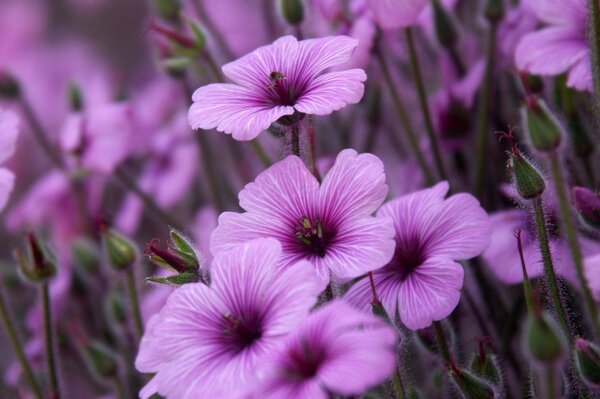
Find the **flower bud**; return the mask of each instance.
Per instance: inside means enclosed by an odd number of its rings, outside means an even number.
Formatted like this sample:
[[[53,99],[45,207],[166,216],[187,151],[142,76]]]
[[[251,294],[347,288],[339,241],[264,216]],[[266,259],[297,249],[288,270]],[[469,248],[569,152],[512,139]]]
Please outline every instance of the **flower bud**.
[[[587,188],[581,187],[574,187],[572,190],[574,205],[582,220],[591,227],[596,228],[600,228],[600,196]]]
[[[88,239],[77,239],[72,245],[71,249],[71,253],[76,264],[81,266],[84,270],[89,271],[93,270],[99,265],[100,261],[100,256],[99,249],[96,244],[92,241]]]
[[[493,399],[498,397],[494,389],[490,383],[477,377],[469,371],[459,368],[452,364],[449,369],[449,374],[451,379],[464,399]]]
[[[179,19],[179,14],[181,10],[181,5],[179,0],[154,0],[154,7],[159,16],[165,20],[172,22],[177,22]]]
[[[533,199],[539,197],[545,191],[545,181],[541,174],[518,150],[511,153],[511,167],[513,172],[515,185],[519,196],[524,199]]]
[[[54,254],[49,251],[32,233],[27,236],[27,255],[23,253],[20,249],[15,250],[15,256],[18,262],[21,274],[28,280],[32,282],[43,282],[47,281],[55,275],[56,271],[56,260]]]
[[[456,45],[458,38],[458,34],[449,14],[441,4],[439,0],[434,0],[432,1],[435,32],[438,40],[441,45],[446,48],[451,48]]]
[[[504,7],[503,0],[488,0],[485,9],[485,17],[491,22],[498,23],[504,16],[504,11],[505,13]]]
[[[521,110],[522,123],[526,130],[533,146],[537,151],[548,152],[554,150],[562,143],[563,128],[558,121],[548,108],[543,100],[530,96]]]
[[[124,270],[132,266],[137,257],[137,251],[134,244],[128,239],[114,230],[107,227],[103,229],[102,238],[104,252],[110,265],[116,270]]]
[[[503,383],[501,369],[496,355],[485,350],[483,342],[480,342],[480,348],[479,353],[474,355],[470,363],[469,368],[473,373],[475,375],[490,382],[498,389],[503,389]]]
[[[562,359],[565,352],[565,345],[561,330],[551,318],[548,313],[543,311],[538,315],[529,315],[525,330],[526,346],[528,351],[532,356],[536,360],[543,363],[553,363]]]
[[[595,344],[580,338],[578,338],[575,343],[576,365],[579,373],[584,382],[593,388],[600,388],[600,349]]]
[[[100,381],[112,380],[117,377],[119,368],[116,356],[112,350],[111,350],[103,344],[95,340],[88,341],[81,348],[81,353],[90,372]]]
[[[105,311],[108,319],[122,325],[126,323],[128,319],[128,312],[126,307],[125,302],[121,294],[117,292],[112,292],[107,298],[105,304]]]
[[[193,283],[200,281],[201,277],[198,273],[192,272],[185,272],[166,277],[149,277],[145,279],[148,283],[149,282],[174,286],[176,287],[184,284]]]
[[[20,87],[18,83],[14,77],[5,72],[0,72],[0,98],[4,98],[13,99],[17,98],[20,94]]]
[[[281,13],[285,20],[291,25],[298,25],[303,22],[304,14],[304,8],[301,0],[279,0],[280,9]]]

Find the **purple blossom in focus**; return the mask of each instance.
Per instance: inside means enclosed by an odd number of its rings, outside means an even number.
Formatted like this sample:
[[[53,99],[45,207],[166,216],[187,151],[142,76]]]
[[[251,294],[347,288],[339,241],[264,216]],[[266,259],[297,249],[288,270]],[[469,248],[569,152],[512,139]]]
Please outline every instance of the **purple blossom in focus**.
[[[363,96],[366,74],[360,69],[323,73],[328,68],[348,61],[358,43],[354,39],[344,36],[339,36],[297,41],[293,36],[284,36],[268,46],[261,47],[246,56],[223,66],[223,73],[235,83],[215,83],[201,87],[195,91],[192,98],[194,102],[189,111],[188,118],[192,128],[214,129],[230,134],[237,140],[252,140],[273,123],[286,116],[290,116],[296,112],[304,114],[327,115],[349,104],[357,103]]]

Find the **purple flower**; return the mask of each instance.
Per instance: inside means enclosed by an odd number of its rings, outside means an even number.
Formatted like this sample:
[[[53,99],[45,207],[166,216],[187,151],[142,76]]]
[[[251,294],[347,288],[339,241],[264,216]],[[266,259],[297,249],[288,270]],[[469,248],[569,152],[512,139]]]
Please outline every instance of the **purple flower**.
[[[16,143],[19,132],[19,118],[14,112],[0,108],[0,210],[1,212],[8,202],[9,196],[12,191],[14,184],[14,173],[8,169],[1,166],[5,162],[12,156],[15,151]]]
[[[429,2],[426,0],[368,0],[368,3],[372,10],[378,24],[384,29],[393,29],[410,26],[416,24],[419,18],[419,16]]]
[[[384,204],[378,212],[376,217],[389,217],[393,219],[396,232],[396,249],[393,259],[383,268],[374,272],[374,282],[379,297],[388,313],[393,316],[398,311],[402,322],[411,330],[415,330],[427,327],[434,321],[441,320],[450,314],[459,302],[464,272],[462,266],[454,260],[463,260],[478,256],[490,243],[490,227],[487,215],[473,196],[463,193],[444,199],[449,187],[447,182],[442,182],[433,187],[404,196]],[[363,279],[353,286],[346,295],[350,302],[362,308],[370,310],[371,288],[367,279]]]
[[[578,90],[591,90],[592,84],[590,53],[587,38],[587,17],[585,0],[529,0],[531,9],[546,26],[540,30],[525,35],[517,47],[515,56],[517,68],[534,74],[555,76],[564,73],[568,73],[567,85]]]
[[[137,369],[143,372],[157,373],[141,392],[141,398],[147,398],[156,392],[164,396],[180,398],[217,397],[236,397],[252,386],[256,377],[256,369],[264,356],[273,350],[284,336],[291,331],[307,316],[319,293],[318,278],[305,261],[276,273],[277,265],[281,258],[281,245],[274,239],[260,239],[239,246],[216,256],[211,267],[211,286],[195,283],[183,285],[172,294],[159,314],[152,317],[142,340],[136,362]]]
[[[222,67],[223,73],[235,83],[216,83],[201,87],[195,91],[192,98],[194,102],[190,108],[188,118],[190,125],[195,129],[216,129],[231,135],[238,140],[252,140],[280,118],[296,113],[320,115],[327,115],[348,105],[356,103],[363,97],[366,73],[361,68],[321,74],[328,68],[348,61],[358,42],[354,39],[344,36],[337,36],[306,40],[298,42],[293,36],[286,36],[276,40],[273,44],[259,48],[247,55]]]
[[[395,367],[395,355],[394,348],[397,337],[394,329],[380,318],[356,310],[341,300],[336,300],[313,313],[291,334],[285,340],[284,346],[264,362],[264,373],[267,375],[251,398],[271,398],[322,399],[329,398],[328,394],[336,394],[342,396],[358,395],[369,388],[382,382],[391,375]]]
[[[381,159],[371,154],[358,154],[353,150],[344,150],[338,156],[335,163],[320,185],[298,157],[290,156],[274,165],[257,177],[255,182],[249,184],[239,194],[240,205],[247,213],[224,212],[219,218],[219,224],[211,238],[211,250],[214,254],[243,242],[260,237],[272,237],[278,239],[283,247],[283,268],[302,259],[310,260],[325,286],[329,281],[331,272],[334,276],[344,278],[356,277],[385,265],[391,259],[394,249],[392,221],[387,218],[375,218],[371,215],[383,201],[388,191]]]

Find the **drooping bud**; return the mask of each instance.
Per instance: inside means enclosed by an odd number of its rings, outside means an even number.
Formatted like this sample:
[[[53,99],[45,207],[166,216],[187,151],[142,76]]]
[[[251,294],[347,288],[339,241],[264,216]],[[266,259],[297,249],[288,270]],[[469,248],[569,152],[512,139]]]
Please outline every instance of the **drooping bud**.
[[[154,7],[160,17],[168,21],[173,22],[177,22],[179,19],[179,14],[181,10],[181,5],[179,0],[154,0]]]
[[[13,99],[17,98],[20,94],[20,87],[16,79],[11,75],[5,72],[0,72],[0,98],[4,98]]]
[[[490,22],[495,23],[499,22],[504,16],[504,2],[501,0],[488,0],[484,12],[486,17]]]
[[[473,374],[493,384],[498,390],[502,390],[503,384],[501,369],[496,355],[486,349],[484,340],[480,340],[479,345],[479,353],[473,355],[469,367]]]
[[[591,342],[588,341],[581,338],[578,338],[575,343],[576,363],[578,371],[584,382],[593,388],[600,388],[600,348]]]
[[[107,227],[102,228],[102,240],[104,252],[110,265],[116,270],[124,270],[132,266],[137,258],[137,250],[134,244],[127,238],[114,230]]]
[[[554,363],[562,360],[565,350],[565,340],[562,334],[562,331],[547,312],[543,311],[537,315],[529,315],[525,329],[526,348],[533,358],[538,361],[545,364]]]
[[[432,3],[434,24],[436,36],[441,45],[446,48],[452,48],[456,45],[458,38],[458,34],[455,26],[449,14],[442,5],[439,0],[433,0]]]
[[[574,205],[582,220],[589,226],[595,228],[600,228],[600,196],[589,189],[582,187],[573,187],[572,192]]]
[[[562,143],[563,128],[557,119],[548,108],[544,101],[533,96],[529,96],[525,104],[521,110],[522,123],[534,148],[539,151],[546,152],[555,150]]]
[[[304,7],[301,0],[279,0],[279,7],[282,15],[285,20],[291,25],[298,25],[303,22],[304,16]]]
[[[54,254],[44,245],[37,239],[33,233],[27,234],[27,254],[24,254],[20,249],[16,249],[14,253],[19,265],[19,269],[22,275],[28,280],[35,283],[47,281],[55,275],[56,271],[56,260]]]
[[[458,368],[455,364],[449,367],[449,374],[452,381],[464,399],[493,399],[498,397],[494,389],[490,383],[476,376],[472,373],[466,370]]]

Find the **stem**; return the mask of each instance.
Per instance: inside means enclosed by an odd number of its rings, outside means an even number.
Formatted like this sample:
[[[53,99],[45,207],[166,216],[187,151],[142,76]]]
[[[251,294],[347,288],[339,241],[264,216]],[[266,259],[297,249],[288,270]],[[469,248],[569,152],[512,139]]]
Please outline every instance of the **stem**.
[[[407,396],[405,392],[404,386],[400,372],[399,368],[397,367],[394,373],[392,378],[392,382],[396,399],[405,399]]]
[[[566,237],[575,266],[577,276],[585,302],[591,317],[594,331],[596,336],[598,336],[598,315],[595,303],[590,291],[586,277],[584,273],[584,269],[581,250],[574,225],[569,203],[565,189],[565,183],[560,164],[559,158],[557,152],[553,152],[549,155],[550,159],[552,177],[554,181],[559,201],[560,212]]]
[[[427,132],[430,142],[434,157],[435,165],[439,176],[443,180],[447,180],[447,173],[446,173],[437,138],[437,135],[434,129],[428,104],[420,68],[419,60],[415,48],[413,33],[411,26],[410,27],[405,28],[405,37],[409,54],[410,63],[417,91],[419,102],[425,123]]]
[[[567,316],[560,297],[560,293],[555,274],[553,262],[551,254],[546,226],[546,221],[540,196],[532,200],[537,230],[540,249],[542,256],[545,274],[549,288],[552,301],[560,322],[570,343],[572,341]]]
[[[118,179],[121,184],[134,194],[141,200],[145,207],[156,220],[157,222],[164,223],[177,228],[181,229],[182,224],[156,204],[153,198],[146,193],[138,186],[136,181],[121,168],[117,168],[114,173],[114,176]]]
[[[46,353],[46,358],[50,384],[52,399],[60,399],[60,393],[57,372],[57,360],[55,354],[54,347],[53,330],[50,299],[48,283],[44,282],[41,286],[42,305],[43,311],[44,333]]]
[[[221,33],[213,22],[211,18],[209,18],[204,6],[203,0],[195,0],[191,1],[192,8],[193,7],[197,17],[200,21],[205,27],[216,44],[228,59],[233,59],[235,57],[232,51],[223,37]]]
[[[300,156],[300,130],[297,122],[294,122],[290,127],[290,136],[291,154],[293,155]]]
[[[113,384],[114,390],[116,394],[117,399],[126,399],[127,397],[123,384],[119,377],[118,376],[113,379]]]
[[[0,317],[2,318],[2,322],[8,334],[11,344],[19,362],[30,385],[32,392],[36,399],[42,399],[43,396],[39,386],[35,378],[30,364],[24,352],[17,335],[16,330],[9,315],[8,310],[1,291],[0,292]]]
[[[490,21],[486,54],[486,58],[485,73],[483,79],[483,86],[480,93],[479,102],[476,147],[475,182],[475,187],[474,192],[476,197],[481,198],[483,190],[485,171],[486,158],[485,156],[487,140],[487,131],[489,120],[489,116],[490,100],[495,59],[496,39],[498,26],[496,22]]]
[[[130,306],[131,313],[133,318],[136,335],[138,342],[141,338],[143,334],[144,330],[139,304],[134,272],[132,268],[128,268],[126,272],[127,288]]]
[[[592,65],[591,65],[593,81],[595,104],[600,112],[600,3],[596,0],[588,0],[588,22],[589,42],[591,54],[591,59]]]
[[[589,156],[585,156],[587,157],[582,157],[582,161],[585,173],[588,180],[588,182],[591,186],[595,186],[596,184],[594,170]]]
[[[256,139],[250,141],[250,143],[253,149],[264,167],[268,168],[272,165],[272,161],[271,160],[267,154],[264,148],[261,144],[257,137]]]
[[[432,184],[434,181],[432,173],[425,159],[423,152],[419,145],[415,134],[413,130],[407,113],[396,88],[382,52],[378,49],[376,49],[375,54],[379,62],[386,84],[388,87],[395,107],[401,123],[406,133],[411,149],[414,154],[428,185]]]
[[[547,382],[547,398],[549,399],[553,399],[555,398],[554,375],[554,371],[552,367],[548,367],[547,372],[546,378]]]
[[[448,365],[453,363],[453,360],[446,339],[442,324],[438,321],[434,321],[433,324],[438,345],[440,351],[444,360]]]
[[[316,148],[315,139],[314,124],[311,118],[307,123],[307,130],[306,128],[309,149],[310,153],[309,154],[309,167],[312,173],[319,182],[321,182],[322,178],[317,167],[316,162]]]

